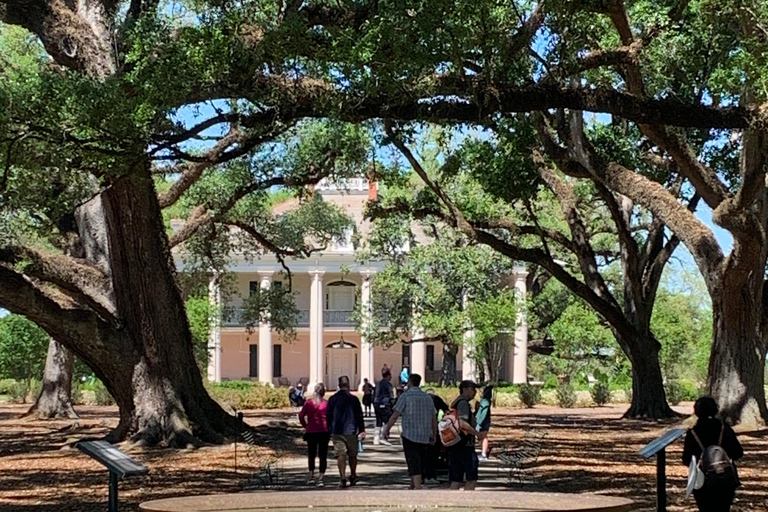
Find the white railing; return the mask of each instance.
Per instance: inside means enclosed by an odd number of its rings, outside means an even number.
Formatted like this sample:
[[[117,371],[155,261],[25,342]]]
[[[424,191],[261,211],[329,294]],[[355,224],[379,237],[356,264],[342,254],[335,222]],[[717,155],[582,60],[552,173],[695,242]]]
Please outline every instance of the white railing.
[[[353,316],[354,311],[343,310],[337,311],[328,310],[323,312],[323,320],[324,326],[334,327],[345,326],[355,326]],[[235,327],[244,326],[243,316],[245,311],[245,308],[233,308],[227,310],[228,316],[222,320],[222,326],[229,327]],[[308,327],[310,324],[310,310],[299,310],[296,320],[296,327]]]
[[[222,326],[229,327],[238,327],[246,325],[243,319],[245,308],[231,308],[226,311],[227,313],[226,317],[222,319]],[[309,310],[299,310],[296,319],[296,327],[308,327],[309,325],[310,314]]]
[[[367,178],[357,178],[341,179],[332,181],[327,178],[324,178],[317,184],[316,189],[329,191],[333,190],[352,191],[366,191],[369,187]]]
[[[353,326],[355,323],[352,317],[354,311],[333,311],[329,310],[324,312],[323,317],[324,326]]]

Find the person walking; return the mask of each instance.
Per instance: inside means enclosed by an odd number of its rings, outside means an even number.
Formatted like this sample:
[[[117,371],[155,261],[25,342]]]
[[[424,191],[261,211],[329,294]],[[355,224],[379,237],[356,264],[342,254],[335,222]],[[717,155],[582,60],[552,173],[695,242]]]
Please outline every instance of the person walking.
[[[319,383],[315,386],[313,397],[305,402],[299,414],[299,421],[305,429],[304,438],[308,445],[308,468],[309,472],[308,485],[324,486],[323,478],[327,468],[327,458],[330,435],[327,425],[327,409],[328,403],[324,398],[326,390],[324,384]],[[319,475],[315,482],[315,457],[319,455]]]
[[[340,478],[339,488],[347,488],[346,467],[348,461],[350,472],[349,485],[354,486],[357,482],[357,468],[358,442],[365,439],[365,424],[360,400],[349,392],[350,385],[348,376],[341,376],[338,380],[338,389],[328,402],[327,411],[327,422],[333,442]]]
[[[407,366],[403,366],[403,367],[400,374],[400,386],[404,387],[407,385],[409,378],[409,370]]]
[[[374,445],[383,444],[389,446],[392,444],[386,439],[381,437],[381,432],[383,425],[386,425],[392,415],[393,397],[392,374],[390,369],[385,366],[382,370],[382,378],[376,385],[373,400],[374,411],[376,418],[376,426],[374,438]]]
[[[459,395],[450,406],[458,412],[461,432],[461,442],[446,448],[448,458],[450,489],[459,489],[465,481],[465,490],[474,490],[478,479],[478,459],[475,449],[475,439],[478,433],[475,429],[475,420],[470,403],[476,395],[478,384],[468,380],[462,380],[459,386]]]
[[[720,445],[732,462],[743,457],[743,449],[732,428],[716,418],[719,407],[713,398],[706,396],[698,399],[694,405],[694,413],[698,419],[696,425],[688,431],[685,440],[682,461],[688,467],[693,457],[701,461],[702,454],[711,446]],[[704,485],[699,489],[693,491],[694,497],[700,512],[729,512],[735,496],[735,490],[740,484],[735,473],[736,469],[733,465],[733,478],[729,481],[721,482],[705,480]]]
[[[422,475],[423,483],[437,483],[437,470],[439,466],[446,467],[446,462],[445,457],[443,452],[444,448],[439,441],[428,447],[428,461],[423,470]],[[442,398],[435,394],[434,389],[430,388],[426,390],[427,395],[432,399],[437,415],[438,423],[442,418],[449,410],[449,406]]]
[[[435,444],[437,437],[437,415],[432,398],[420,389],[421,376],[413,373],[409,378],[406,391],[399,397],[394,407],[394,411],[384,430],[385,437],[388,437],[389,432],[398,419],[402,416],[402,428],[401,438],[409,475],[411,482],[410,489],[421,489],[422,477],[425,467],[429,462],[429,447]]]
[[[364,383],[362,388],[363,394],[363,402],[365,417],[370,417],[371,413],[371,409],[373,401],[373,395],[375,388],[369,381],[367,378],[364,378]]]
[[[491,406],[493,391],[493,386],[489,385],[484,388],[483,393],[475,413],[478,435],[478,439],[481,444],[481,454],[478,461],[486,461],[490,453],[490,446],[488,436],[491,423]]]

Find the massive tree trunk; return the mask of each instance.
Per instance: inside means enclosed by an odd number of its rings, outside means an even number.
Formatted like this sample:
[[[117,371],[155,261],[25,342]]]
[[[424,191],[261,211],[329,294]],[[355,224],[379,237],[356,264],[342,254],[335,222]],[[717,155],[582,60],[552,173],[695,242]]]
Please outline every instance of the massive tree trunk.
[[[69,418],[73,419],[78,417],[73,407],[71,394],[74,363],[74,356],[71,351],[51,337],[48,349],[42,385],[42,390],[35,403],[26,414],[42,419],[61,418]]]
[[[731,424],[739,423],[751,427],[763,426],[768,419],[764,388],[765,357],[766,349],[761,328],[763,311],[762,302],[763,273],[755,275],[754,283],[744,284],[726,271],[719,292],[713,295],[714,338],[709,366],[708,391],[719,404],[722,417]]]
[[[116,437],[131,435],[134,440],[153,444],[163,441],[173,445],[186,445],[199,439],[220,443],[223,434],[232,434],[236,425],[235,418],[227,414],[208,394],[203,385],[202,377],[194,359],[191,334],[180,291],[175,280],[174,265],[163,226],[160,208],[148,165],[144,163],[135,172],[117,178],[102,196],[109,247],[109,259],[117,311],[126,332],[130,334],[132,358],[122,363],[131,369],[119,378],[108,377],[108,387],[121,406],[121,423]]]
[[[235,433],[236,419],[225,412],[207,393],[193,355],[191,335],[181,295],[176,285],[174,267],[148,162],[142,153],[149,143],[137,140],[132,156],[126,147],[120,171],[103,177],[101,198],[78,212],[77,221],[83,251],[80,273],[68,275],[51,266],[41,269],[65,278],[54,283],[73,295],[72,300],[41,288],[9,268],[0,268],[3,305],[32,319],[89,365],[103,382],[119,406],[121,419],[118,427],[110,436],[114,441],[129,437],[136,441],[183,446],[202,440],[220,442],[223,435]],[[37,34],[56,63],[95,80],[105,80],[117,73],[120,63],[115,51],[113,15],[118,4],[86,0],[71,2],[12,2],[8,8],[0,11],[8,22],[21,25]],[[143,3],[131,4],[131,15],[138,16]],[[79,263],[72,258],[67,265]]]
[[[619,343],[625,351],[631,363],[632,368],[633,386],[632,402],[629,410],[625,413],[624,418],[652,418],[656,419],[671,418],[677,416],[668,404],[659,360],[660,344],[650,334],[646,336],[636,336],[631,343]]]

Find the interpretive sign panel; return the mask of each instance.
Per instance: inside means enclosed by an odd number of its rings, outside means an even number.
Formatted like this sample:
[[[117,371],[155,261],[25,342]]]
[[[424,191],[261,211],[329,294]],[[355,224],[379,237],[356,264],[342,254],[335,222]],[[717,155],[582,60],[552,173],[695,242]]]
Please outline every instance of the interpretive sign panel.
[[[148,468],[133,459],[128,455],[118,449],[108,442],[99,440],[100,441],[86,441],[77,443],[77,448],[102,464],[111,472],[122,478],[128,476],[140,476],[148,473]]]
[[[678,428],[667,431],[661,436],[645,446],[639,452],[646,460],[655,455],[657,459],[657,512],[666,512],[667,508],[666,483],[666,447],[681,437],[686,433],[685,429]]]
[[[651,457],[681,437],[686,433],[685,429],[676,428],[668,431],[661,436],[645,446],[639,451],[640,455],[647,459]]]

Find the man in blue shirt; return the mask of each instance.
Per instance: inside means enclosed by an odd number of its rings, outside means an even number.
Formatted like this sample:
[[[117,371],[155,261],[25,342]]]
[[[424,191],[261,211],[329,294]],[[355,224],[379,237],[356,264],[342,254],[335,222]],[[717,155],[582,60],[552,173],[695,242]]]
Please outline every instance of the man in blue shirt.
[[[387,439],[380,436],[382,428],[389,420],[392,414],[393,400],[393,387],[391,383],[392,377],[391,370],[385,365],[382,371],[382,379],[376,384],[373,402],[376,419],[376,427],[374,439],[374,446],[380,443],[391,446]]]
[[[341,376],[338,381],[338,391],[328,400],[327,413],[327,423],[333,442],[341,481],[339,488],[345,488],[347,484],[346,473],[347,458],[349,460],[350,474],[349,485],[354,486],[358,482],[356,473],[358,449],[358,440],[365,439],[365,428],[363,412],[359,399],[350,393],[350,385],[348,376]]]

